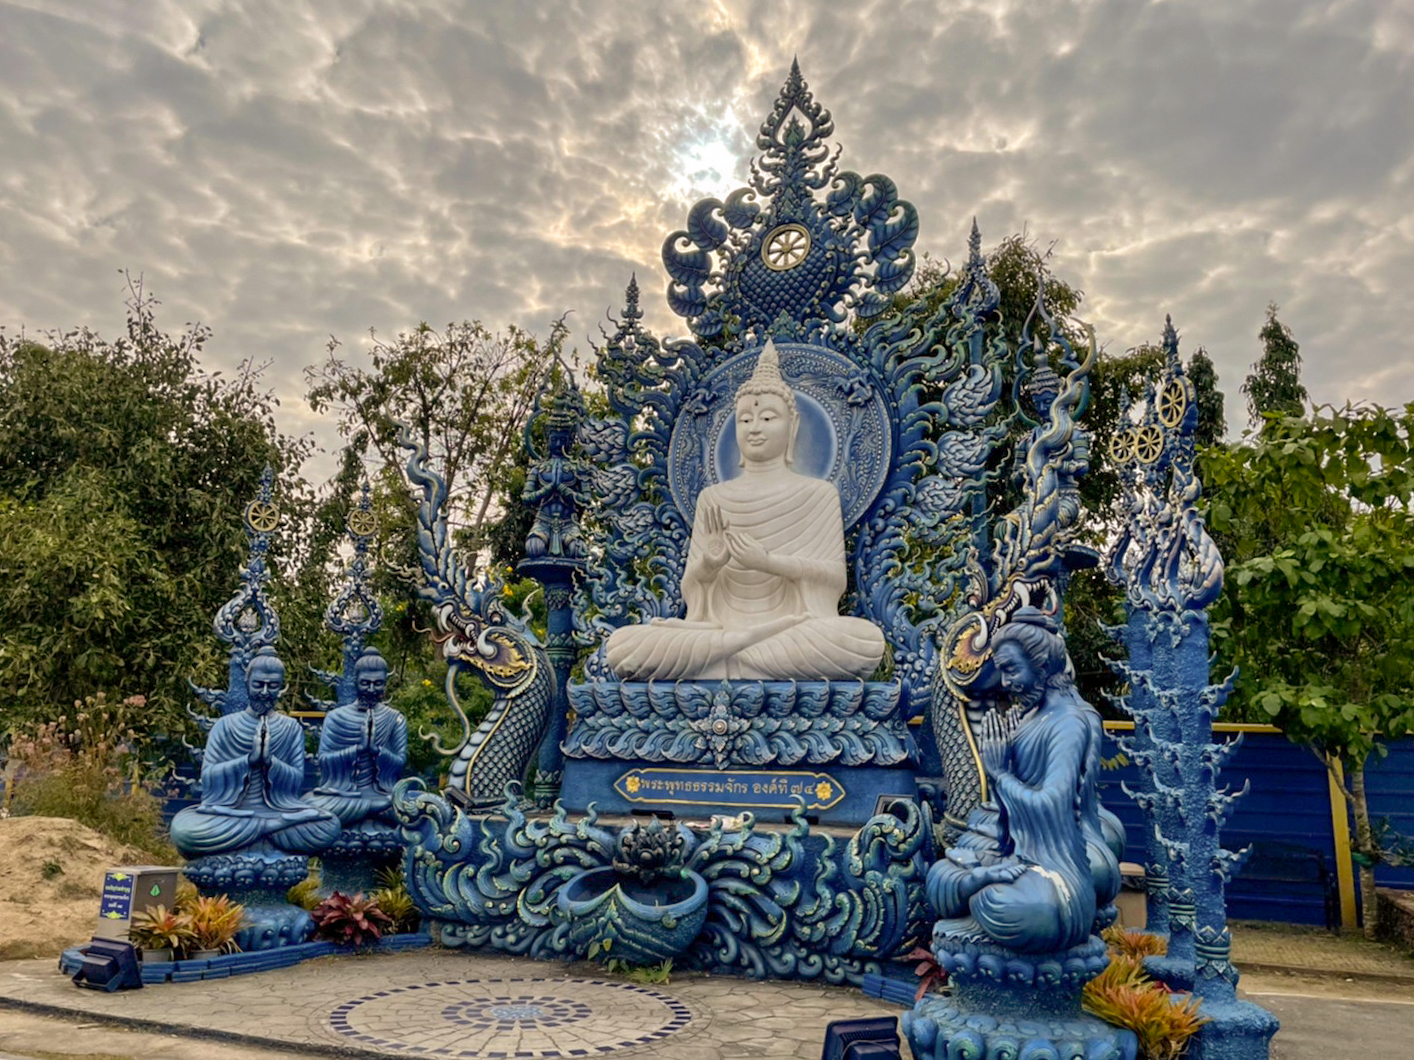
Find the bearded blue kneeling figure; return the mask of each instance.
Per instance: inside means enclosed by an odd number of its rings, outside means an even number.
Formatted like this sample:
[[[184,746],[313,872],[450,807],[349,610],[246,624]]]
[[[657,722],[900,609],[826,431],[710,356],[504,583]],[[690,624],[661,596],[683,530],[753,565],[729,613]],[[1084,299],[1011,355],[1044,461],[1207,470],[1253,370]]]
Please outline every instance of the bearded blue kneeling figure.
[[[1075,688],[1065,645],[1053,619],[1030,607],[1019,609],[992,639],[992,664],[1001,689],[1013,701],[1009,711],[988,713],[982,723],[978,749],[990,797],[971,812],[965,830],[928,873],[927,898],[940,917],[933,930],[933,950],[953,989],[950,998],[924,998],[903,1021],[916,1057],[1018,1055],[1005,1050],[1040,1041],[1056,1051],[1036,1054],[1102,1060],[1132,1060],[1138,1046],[1133,1034],[1080,1015],[1080,990],[1109,963],[1105,947],[1095,931],[1113,920],[1112,902],[1120,887],[1119,852],[1107,844],[1097,792],[1102,733],[1100,717]]]

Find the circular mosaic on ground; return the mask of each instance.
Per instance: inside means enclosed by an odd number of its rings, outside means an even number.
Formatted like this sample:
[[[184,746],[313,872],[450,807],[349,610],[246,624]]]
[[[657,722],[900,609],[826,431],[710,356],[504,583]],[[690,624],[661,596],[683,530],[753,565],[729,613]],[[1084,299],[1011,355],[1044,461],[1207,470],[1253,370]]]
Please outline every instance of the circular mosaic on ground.
[[[597,1056],[662,1040],[686,1027],[693,1017],[686,1005],[671,996],[633,984],[582,979],[508,978],[435,982],[397,986],[346,1002],[332,1011],[328,1024],[335,1032],[361,1044],[416,1055],[484,1060],[495,1058],[564,1058]]]

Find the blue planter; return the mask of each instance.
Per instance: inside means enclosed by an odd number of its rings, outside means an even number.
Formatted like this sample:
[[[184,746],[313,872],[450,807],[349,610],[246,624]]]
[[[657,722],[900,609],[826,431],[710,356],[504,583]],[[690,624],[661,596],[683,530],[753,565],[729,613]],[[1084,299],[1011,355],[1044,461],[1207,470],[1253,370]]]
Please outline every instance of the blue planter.
[[[649,885],[620,876],[610,867],[586,870],[570,880],[558,894],[558,909],[570,921],[572,934],[586,946],[597,941],[608,956],[637,964],[656,964],[684,953],[704,926],[708,910],[708,884],[698,873],[686,870],[680,878],[662,878]]]

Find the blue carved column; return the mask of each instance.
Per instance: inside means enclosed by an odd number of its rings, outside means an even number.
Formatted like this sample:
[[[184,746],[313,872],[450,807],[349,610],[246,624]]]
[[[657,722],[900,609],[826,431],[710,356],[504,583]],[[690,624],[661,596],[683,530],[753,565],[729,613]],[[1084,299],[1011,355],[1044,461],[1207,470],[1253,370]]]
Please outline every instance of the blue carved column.
[[[1194,472],[1195,393],[1179,359],[1177,335],[1169,321],[1165,329],[1166,368],[1143,409],[1116,438],[1116,462],[1131,469],[1130,523],[1113,550],[1110,566],[1125,586],[1130,615],[1126,638],[1132,653],[1127,671],[1132,689],[1124,704],[1135,720],[1135,736],[1120,743],[1147,775],[1134,797],[1144,811],[1155,844],[1150,857],[1167,869],[1168,955],[1146,961],[1150,971],[1175,989],[1191,989],[1208,1020],[1187,1053],[1198,1060],[1262,1060],[1278,1023],[1265,1009],[1236,999],[1238,974],[1230,959],[1230,936],[1226,922],[1225,885],[1243,858],[1219,845],[1223,825],[1241,794],[1217,787],[1221,768],[1240,743],[1240,738],[1214,743],[1211,724],[1230,693],[1232,677],[1217,686],[1209,683],[1210,638],[1207,611],[1222,592],[1224,564],[1197,508],[1202,486]]]
[[[271,605],[265,590],[270,577],[267,559],[273,534],[280,524],[281,514],[273,499],[274,469],[268,465],[264,468],[257,495],[244,509],[243,522],[249,545],[247,561],[240,575],[241,587],[218,611],[213,622],[213,631],[218,640],[229,646],[228,683],[225,689],[208,689],[189,682],[191,689],[205,705],[224,715],[238,712],[246,708],[246,669],[259,649],[279,642],[280,619]],[[188,713],[203,731],[209,731],[216,719],[187,709]]]
[[[583,402],[567,366],[560,361],[527,424],[525,444],[534,457],[522,499],[537,506],[534,523],[526,541],[526,558],[517,566],[520,573],[537,579],[544,589],[547,618],[546,654],[555,674],[555,702],[538,753],[533,798],[539,807],[548,809],[558,795],[564,768],[563,742],[567,733],[566,688],[578,651],[574,638],[573,595],[576,577],[585,569],[584,548],[577,516],[585,497],[587,466],[575,453],[577,433],[584,414]],[[544,443],[536,436],[543,429]]]

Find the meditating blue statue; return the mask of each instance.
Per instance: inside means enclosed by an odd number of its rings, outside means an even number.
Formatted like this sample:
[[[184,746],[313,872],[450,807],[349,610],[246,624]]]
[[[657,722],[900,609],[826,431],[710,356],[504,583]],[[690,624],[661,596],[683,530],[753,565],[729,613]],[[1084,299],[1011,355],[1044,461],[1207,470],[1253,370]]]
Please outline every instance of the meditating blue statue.
[[[944,919],[936,925],[934,937],[991,943],[1022,953],[1049,953],[1079,945],[1090,937],[1098,908],[1108,904],[1119,890],[1119,865],[1103,834],[1097,792],[1102,730],[1098,713],[1080,697],[1068,672],[1066,647],[1052,620],[1034,608],[1023,608],[995,635],[992,654],[1002,687],[1014,703],[1008,714],[992,713],[984,719],[979,751],[993,799],[972,812],[965,834],[930,871],[927,888],[930,900]]]
[[[376,649],[365,650],[355,664],[356,701],[332,709],[324,719],[318,755],[321,783],[308,797],[311,803],[336,815],[345,829],[367,822],[382,826],[397,827],[391,809],[391,792],[406,767],[408,725],[403,715],[383,702],[388,680],[388,664]]]
[[[296,720],[274,710],[285,685],[285,668],[271,646],[258,651],[246,670],[247,708],[218,718],[208,737],[201,770],[202,802],[179,813],[173,819],[170,831],[173,844],[188,858],[237,853],[262,842],[275,851],[296,854],[317,853],[340,835],[339,819],[299,797],[304,779],[304,731]]]

